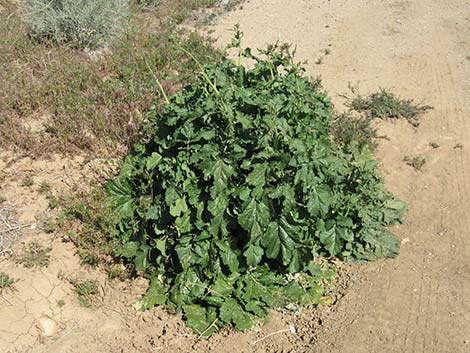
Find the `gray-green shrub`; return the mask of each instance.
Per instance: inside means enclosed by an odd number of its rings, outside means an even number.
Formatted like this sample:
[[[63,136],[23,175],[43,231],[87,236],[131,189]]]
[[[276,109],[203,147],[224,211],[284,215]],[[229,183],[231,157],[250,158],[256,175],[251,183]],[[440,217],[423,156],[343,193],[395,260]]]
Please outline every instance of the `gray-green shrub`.
[[[25,8],[25,19],[29,27],[31,37],[39,41],[57,45],[62,45],[77,48],[83,48],[96,49],[105,46],[108,41],[122,33],[126,26],[129,15],[129,5],[127,0],[26,0],[24,4]]]

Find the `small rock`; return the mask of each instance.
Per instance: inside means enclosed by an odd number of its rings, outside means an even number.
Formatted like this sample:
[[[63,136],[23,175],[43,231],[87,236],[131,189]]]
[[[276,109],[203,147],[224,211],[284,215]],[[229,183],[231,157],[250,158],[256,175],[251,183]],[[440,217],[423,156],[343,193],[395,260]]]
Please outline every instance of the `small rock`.
[[[42,333],[46,336],[52,336],[56,333],[58,329],[58,325],[55,321],[48,317],[43,317],[38,320],[39,326],[39,327],[42,331]]]

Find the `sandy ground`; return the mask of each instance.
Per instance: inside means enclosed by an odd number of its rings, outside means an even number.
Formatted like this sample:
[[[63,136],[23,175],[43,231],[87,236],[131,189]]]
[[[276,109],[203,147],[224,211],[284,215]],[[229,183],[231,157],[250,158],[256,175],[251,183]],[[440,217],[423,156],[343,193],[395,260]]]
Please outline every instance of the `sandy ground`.
[[[47,234],[42,230],[44,221],[54,213],[44,195],[37,190],[41,182],[48,182],[56,194],[84,187],[106,166],[101,160],[90,161],[78,157],[72,160],[56,157],[49,161],[18,159],[6,152],[0,152],[0,194],[6,198],[0,208],[12,210],[16,224],[27,225],[18,236],[17,244],[0,258],[0,271],[5,271],[17,280],[12,290],[3,291],[0,296],[0,352],[88,353],[95,352],[382,352],[470,352],[470,342],[470,145],[470,3],[466,0],[367,1],[363,0],[253,0],[244,3],[242,8],[219,17],[214,25],[207,28],[223,47],[228,41],[234,24],[239,23],[245,34],[245,45],[259,47],[277,40],[296,44],[298,60],[308,60],[307,71],[309,75],[320,75],[337,108],[342,106],[341,94],[348,92],[348,83],[358,84],[361,92],[366,94],[384,86],[403,96],[425,101],[436,108],[425,115],[419,128],[415,129],[405,122],[380,122],[380,132],[389,138],[381,141],[377,155],[388,188],[406,201],[409,211],[406,223],[393,229],[402,241],[402,253],[398,259],[371,263],[346,269],[347,289],[340,282],[336,291],[342,298],[335,306],[306,310],[299,316],[275,313],[267,324],[246,333],[235,333],[227,330],[215,335],[209,340],[199,340],[184,325],[179,316],[172,316],[157,308],[143,313],[136,313],[132,305],[146,289],[145,281],[109,281],[102,271],[82,267],[71,243],[64,242],[61,234]],[[52,248],[50,264],[47,268],[27,269],[15,263],[14,258],[21,250],[21,243],[36,240]],[[98,280],[100,291],[93,310],[81,307],[70,283],[71,278]],[[404,156],[423,156],[427,162],[420,173],[403,162]],[[314,63],[325,54],[325,48],[331,52],[318,64]],[[35,183],[29,186],[24,181],[28,175]],[[290,325],[296,328],[295,335],[289,331]],[[438,143],[438,148],[430,147],[431,142]]]

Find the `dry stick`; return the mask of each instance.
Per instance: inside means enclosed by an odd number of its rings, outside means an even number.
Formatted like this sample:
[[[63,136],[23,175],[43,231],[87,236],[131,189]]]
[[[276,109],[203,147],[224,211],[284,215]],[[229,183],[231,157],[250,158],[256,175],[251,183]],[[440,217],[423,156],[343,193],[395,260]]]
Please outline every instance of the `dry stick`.
[[[262,341],[274,335],[286,332],[289,332],[295,334],[296,332],[295,327],[291,325],[288,329],[285,329],[273,332],[251,343],[253,345]]]
[[[218,320],[218,318],[217,318],[210,324],[212,325],[210,325],[199,335],[198,340],[202,338],[206,332],[207,333],[211,328],[212,327],[213,327]]]
[[[3,296],[3,294],[1,294],[0,297],[5,301],[11,306],[13,306],[13,305],[8,299]]]
[[[0,234],[5,234],[12,231],[18,230],[24,228],[30,227],[36,224],[34,223],[30,223],[32,224],[18,225],[20,226],[11,227],[8,229],[4,231],[0,232]]]

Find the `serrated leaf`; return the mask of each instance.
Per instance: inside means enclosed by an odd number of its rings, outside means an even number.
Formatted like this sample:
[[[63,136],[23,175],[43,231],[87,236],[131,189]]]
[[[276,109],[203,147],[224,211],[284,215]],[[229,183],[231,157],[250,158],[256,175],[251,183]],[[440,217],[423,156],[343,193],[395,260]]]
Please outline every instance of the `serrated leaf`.
[[[250,245],[246,251],[245,250],[244,255],[246,259],[248,265],[253,267],[257,266],[260,262],[264,253],[263,249],[260,247],[256,245]]]
[[[341,233],[337,231],[336,225],[332,224],[334,225],[327,226],[326,229],[320,231],[320,240],[325,247],[326,250],[328,251],[330,255],[335,256],[340,254],[342,249],[343,243],[342,236],[341,238]]]
[[[246,183],[255,187],[260,187],[264,186],[265,182],[265,176],[268,166],[265,164],[254,164],[256,165],[252,165],[253,169],[248,175],[246,178]]]
[[[211,307],[205,308],[195,304],[193,305],[184,305],[183,308],[184,317],[188,326],[193,329],[195,333],[202,336],[207,337],[211,335],[217,331],[218,327],[216,324],[217,316],[215,308]]]
[[[249,232],[249,236],[253,239],[255,239],[262,235],[266,228],[269,222],[270,218],[270,214],[269,207],[262,201],[258,203],[254,198],[244,203],[243,211],[238,217],[238,222],[245,230]]]
[[[205,181],[212,177],[214,181],[214,192],[218,193],[222,191],[227,187],[227,183],[229,179],[234,173],[233,167],[224,162],[221,158],[214,161],[212,159],[208,159],[202,163],[201,167],[204,173]]]
[[[297,229],[288,222],[284,216],[281,216],[279,220],[270,223],[266,231],[261,239],[261,244],[264,246],[267,257],[274,259],[279,258],[281,259],[284,265],[288,265],[296,259],[296,254],[299,240],[298,235],[299,230]]]
[[[249,314],[245,312],[235,299],[228,298],[221,307],[220,310],[219,316],[221,320],[227,323],[234,323],[236,330],[245,330],[251,328],[251,318]]]

